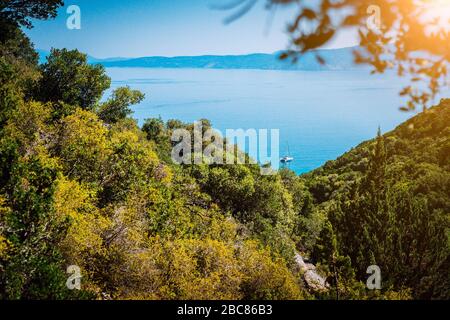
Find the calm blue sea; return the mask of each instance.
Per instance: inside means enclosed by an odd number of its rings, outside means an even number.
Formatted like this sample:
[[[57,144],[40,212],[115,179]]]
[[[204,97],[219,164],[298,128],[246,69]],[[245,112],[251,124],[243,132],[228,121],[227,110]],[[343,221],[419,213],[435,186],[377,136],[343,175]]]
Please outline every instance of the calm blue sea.
[[[146,93],[146,99],[139,105],[134,107],[134,116],[142,124],[144,119],[161,116],[163,120],[174,119],[190,122],[203,118],[211,119],[213,127],[223,132],[227,129],[280,129],[280,155],[287,154],[289,144],[290,154],[296,159],[289,167],[299,174],[312,170],[337,157],[363,141],[375,137],[379,125],[383,132],[390,131],[413,114],[400,112],[398,108],[402,101],[398,95],[402,83],[393,75],[372,76],[366,71],[298,72],[294,71],[231,70],[195,69],[153,69],[111,68],[106,70],[113,80],[113,88],[127,85]]]

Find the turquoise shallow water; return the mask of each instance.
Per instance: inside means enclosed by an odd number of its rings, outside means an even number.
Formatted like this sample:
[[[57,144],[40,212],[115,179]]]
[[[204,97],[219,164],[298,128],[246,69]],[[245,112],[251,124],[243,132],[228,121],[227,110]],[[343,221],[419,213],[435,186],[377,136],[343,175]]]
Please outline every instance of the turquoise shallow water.
[[[286,155],[289,144],[290,154],[296,160],[288,166],[297,173],[304,173],[323,165],[326,161],[334,159],[363,141],[374,137],[379,125],[384,133],[390,130],[414,114],[400,112],[398,108],[402,102],[398,95],[399,90],[402,86],[398,78],[392,75],[372,76],[366,71],[342,71],[318,72],[243,70],[183,69],[155,69],[111,68],[106,70],[113,80],[112,88],[126,85],[146,93],[146,100],[134,107],[134,117],[141,123],[147,118],[162,116],[163,120],[174,119],[190,122],[203,118],[211,120],[213,127],[223,132],[227,129],[280,129],[280,155]]]

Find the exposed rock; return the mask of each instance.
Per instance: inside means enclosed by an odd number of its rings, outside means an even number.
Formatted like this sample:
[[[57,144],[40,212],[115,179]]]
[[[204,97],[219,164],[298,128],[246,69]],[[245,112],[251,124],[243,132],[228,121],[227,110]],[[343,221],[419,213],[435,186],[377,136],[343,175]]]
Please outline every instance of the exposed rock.
[[[300,269],[303,274],[303,277],[307,285],[311,290],[316,291],[327,291],[329,287],[328,283],[327,283],[325,278],[318,274],[315,266],[310,263],[306,263],[303,257],[298,253],[296,253],[295,258],[296,262]]]

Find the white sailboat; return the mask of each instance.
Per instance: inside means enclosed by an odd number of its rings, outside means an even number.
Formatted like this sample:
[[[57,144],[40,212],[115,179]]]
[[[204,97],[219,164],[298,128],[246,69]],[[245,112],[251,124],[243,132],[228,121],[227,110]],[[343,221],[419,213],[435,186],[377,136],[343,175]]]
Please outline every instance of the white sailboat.
[[[294,158],[290,156],[289,143],[288,144],[288,155],[285,156],[280,159],[280,162],[284,164],[286,164],[294,161]]]

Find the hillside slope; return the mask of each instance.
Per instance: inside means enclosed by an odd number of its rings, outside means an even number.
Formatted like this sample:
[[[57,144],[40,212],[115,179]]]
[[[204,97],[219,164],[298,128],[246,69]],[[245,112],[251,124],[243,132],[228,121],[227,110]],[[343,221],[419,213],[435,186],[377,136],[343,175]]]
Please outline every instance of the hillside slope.
[[[450,99],[442,100],[440,104],[416,116],[401,124],[394,130],[384,135],[387,155],[388,173],[393,179],[402,177],[421,180],[420,174],[426,166],[434,168],[444,176],[450,172]],[[343,190],[339,181],[345,181],[351,183],[363,177],[368,168],[370,153],[376,143],[376,138],[362,143],[337,159],[328,162],[323,166],[303,176],[308,179],[313,178],[328,180],[327,183],[317,185],[318,190],[314,189],[317,202],[321,203],[334,198]],[[449,190],[441,190],[450,196]],[[329,189],[319,190],[321,187],[330,187]]]
[[[326,213],[327,220],[316,243],[311,249],[313,261],[333,265],[325,258],[331,254],[323,248],[335,246],[335,255],[349,258],[358,278],[361,281],[367,278],[366,270],[368,266],[375,264],[381,267],[385,284],[398,289],[407,288],[411,290],[414,298],[449,298],[450,278],[449,268],[450,264],[450,109],[450,99],[442,100],[440,104],[412,118],[385,135],[361,144],[334,161],[330,161],[322,167],[302,177],[313,197],[316,209]]]

